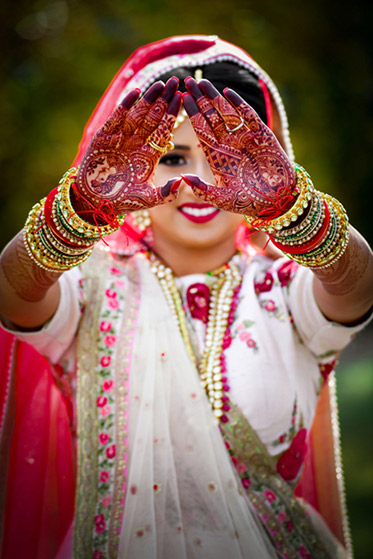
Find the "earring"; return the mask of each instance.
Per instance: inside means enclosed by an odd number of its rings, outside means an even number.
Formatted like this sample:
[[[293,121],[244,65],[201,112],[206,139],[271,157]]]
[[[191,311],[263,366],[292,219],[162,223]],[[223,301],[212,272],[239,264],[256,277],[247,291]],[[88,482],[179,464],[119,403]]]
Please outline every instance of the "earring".
[[[150,214],[149,214],[148,210],[145,209],[143,210],[136,211],[131,213],[131,216],[137,228],[142,232],[146,230],[151,224]]]

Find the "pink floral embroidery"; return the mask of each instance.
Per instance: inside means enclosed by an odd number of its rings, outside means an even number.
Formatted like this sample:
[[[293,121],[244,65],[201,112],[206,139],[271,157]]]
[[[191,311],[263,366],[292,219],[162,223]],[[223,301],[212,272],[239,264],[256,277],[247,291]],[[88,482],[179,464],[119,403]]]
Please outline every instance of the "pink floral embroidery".
[[[283,454],[278,461],[277,466],[277,472],[287,481],[294,479],[297,476],[302,465],[307,448],[306,440],[307,430],[303,428],[297,434],[294,438],[289,448]]]
[[[290,283],[294,276],[299,266],[298,264],[291,260],[289,260],[283,264],[279,267],[277,273],[281,286],[282,287],[287,287]]]
[[[99,436],[100,443],[103,445],[106,445],[109,440],[109,435],[105,433],[100,433]]]
[[[291,520],[288,520],[286,524],[286,528],[287,532],[291,532],[293,529],[293,525]]]
[[[246,340],[250,339],[251,335],[250,336],[249,332],[244,331],[239,334],[239,338],[243,341],[248,341]]]
[[[106,528],[106,524],[105,519],[103,514],[100,514],[95,517],[95,528],[97,533],[102,533],[105,529]]]
[[[132,495],[135,495],[137,492],[137,487],[136,485],[132,485],[130,488],[130,491]]]
[[[264,492],[267,500],[270,503],[274,502],[276,500],[276,496],[272,491],[268,490]]]
[[[102,417],[106,417],[110,414],[111,410],[110,406],[108,405],[104,405],[106,406],[102,407],[101,412]]]
[[[121,289],[123,289],[125,286],[125,282],[122,281],[118,279],[114,281],[115,285],[115,286]]]
[[[250,348],[255,349],[257,346],[256,342],[250,337],[246,342],[246,345]]]
[[[187,290],[186,297],[188,306],[190,310],[192,317],[200,320],[206,324],[208,319],[208,313],[210,297],[210,292],[208,286],[202,283],[195,283],[190,286]]]
[[[241,479],[241,482],[243,486],[245,489],[249,489],[251,485],[251,483],[250,479],[249,479],[245,477]]]
[[[103,497],[101,502],[102,502],[103,507],[107,507],[109,506],[111,502],[111,497],[109,496],[105,496],[107,497]]]
[[[300,556],[303,559],[312,559],[312,557],[308,551],[305,547],[306,546],[300,545],[298,549]]]
[[[275,302],[273,300],[269,300],[265,305],[264,307],[267,311],[271,312],[275,311],[277,307],[276,306]]]
[[[246,467],[244,463],[240,462],[237,466],[236,468],[238,473],[241,474],[242,474],[246,471]]]
[[[111,357],[109,356],[103,356],[100,361],[101,366],[104,367],[108,367],[110,365],[111,361]]]
[[[116,336],[112,335],[107,335],[105,338],[105,345],[109,346],[109,347],[113,346],[116,342],[117,339]]]
[[[116,275],[121,275],[122,271],[119,269],[113,266],[110,269],[111,274]]]
[[[102,321],[100,325],[100,330],[104,332],[110,331],[112,327],[112,324],[110,322]]]
[[[113,445],[112,445],[106,449],[106,454],[109,459],[114,458],[116,454],[116,447],[114,443]]]
[[[103,559],[103,556],[101,552],[97,550],[95,550],[93,554],[93,559]]]
[[[97,405],[98,407],[102,407],[106,405],[107,401],[107,398],[103,396],[99,396],[97,399]]]
[[[114,298],[110,300],[108,304],[112,309],[116,309],[119,308],[119,303],[118,299]]]
[[[280,511],[278,515],[278,519],[280,523],[284,523],[284,522],[286,519],[286,513],[284,511]]]
[[[113,380],[107,380],[103,382],[102,389],[107,392],[111,390],[113,386]]]
[[[105,471],[102,471],[100,474],[100,480],[102,483],[106,483],[108,481],[109,477],[109,472]]]
[[[143,536],[144,534],[144,530],[142,529],[138,529],[136,533],[137,537],[139,537],[139,538]]]
[[[107,297],[112,298],[116,298],[117,296],[117,292],[111,289],[107,289],[105,293]]]
[[[265,275],[263,280],[259,282],[254,282],[254,288],[257,294],[265,292],[271,291],[273,284],[274,280],[272,275],[268,270]]]

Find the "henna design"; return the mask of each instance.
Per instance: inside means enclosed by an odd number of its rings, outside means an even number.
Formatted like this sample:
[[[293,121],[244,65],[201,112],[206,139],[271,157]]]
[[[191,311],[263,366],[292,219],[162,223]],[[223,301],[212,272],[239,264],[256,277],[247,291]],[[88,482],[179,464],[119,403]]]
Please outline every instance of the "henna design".
[[[60,275],[56,273],[49,273],[33,263],[27,253],[23,240],[23,232],[21,231],[7,246],[2,253],[0,262],[3,273],[8,283],[13,289],[18,297],[24,301],[29,302],[35,302],[40,301],[44,297],[47,290],[54,284]]]
[[[252,108],[231,90],[226,90],[226,99],[206,80],[202,80],[198,85],[193,78],[188,78],[186,85],[188,93],[183,95],[184,105],[211,169],[216,179],[216,185],[207,184],[192,175],[183,175],[184,179],[196,192],[200,196],[215,206],[225,210],[257,217],[261,211],[277,200],[278,194],[283,188],[290,192],[296,183],[296,176],[292,164],[273,133],[261,120]],[[229,132],[241,123],[241,117],[246,124],[234,132]],[[227,100],[235,100],[234,107]],[[285,206],[284,213],[289,208]]]
[[[165,191],[171,200],[176,196],[176,187],[155,187],[152,183],[155,169],[161,155],[159,151],[148,145],[149,141],[154,141],[157,145],[164,146],[168,144],[181,103],[181,94],[176,91],[178,84],[177,78],[171,78],[165,86],[162,81],[154,83],[141,98],[135,103],[138,97],[138,91],[131,92],[113,112],[107,121],[95,135],[85,155],[77,177],[77,192],[95,206],[99,205],[103,198],[111,202],[114,211],[118,214],[151,207],[165,202]],[[77,211],[89,210],[79,196],[72,195],[72,202]],[[173,184],[178,182],[175,177]]]
[[[365,275],[371,260],[372,254],[368,245],[362,237],[351,227],[349,243],[344,255],[332,266],[322,269],[313,269],[314,273],[319,280],[323,283],[323,287],[327,293],[336,296],[341,296],[346,295],[355,290],[359,282]]]

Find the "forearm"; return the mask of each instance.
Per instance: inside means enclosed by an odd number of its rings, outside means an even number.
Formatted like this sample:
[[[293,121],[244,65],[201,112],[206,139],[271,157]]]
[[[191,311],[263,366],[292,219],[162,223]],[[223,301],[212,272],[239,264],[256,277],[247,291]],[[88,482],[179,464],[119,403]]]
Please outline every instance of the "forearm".
[[[43,269],[31,260],[26,250],[23,239],[23,232],[20,232],[5,248],[0,257],[0,314],[6,323],[11,323],[21,328],[32,329],[40,327],[52,317],[57,308],[59,301],[59,286],[57,280],[61,274],[56,272],[49,272]]]
[[[315,275],[314,288],[315,297],[318,305],[325,316],[331,320],[345,324],[354,323],[366,315],[373,305],[373,254],[366,241],[354,228],[350,226],[350,236],[348,246],[342,257],[329,267],[313,270]]]

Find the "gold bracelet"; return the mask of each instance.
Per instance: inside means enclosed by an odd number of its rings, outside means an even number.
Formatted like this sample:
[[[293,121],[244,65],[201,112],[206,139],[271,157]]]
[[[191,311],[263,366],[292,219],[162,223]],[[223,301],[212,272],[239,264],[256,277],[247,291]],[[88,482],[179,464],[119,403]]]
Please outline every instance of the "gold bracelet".
[[[70,198],[70,192],[71,186],[75,181],[78,168],[72,168],[65,173],[60,182],[58,188],[58,192],[55,198],[55,202],[59,209],[65,222],[73,232],[84,238],[98,241],[101,237],[112,233],[118,229],[124,222],[126,216],[120,216],[116,218],[116,225],[114,226],[109,224],[105,225],[94,225],[82,219],[72,206]]]

